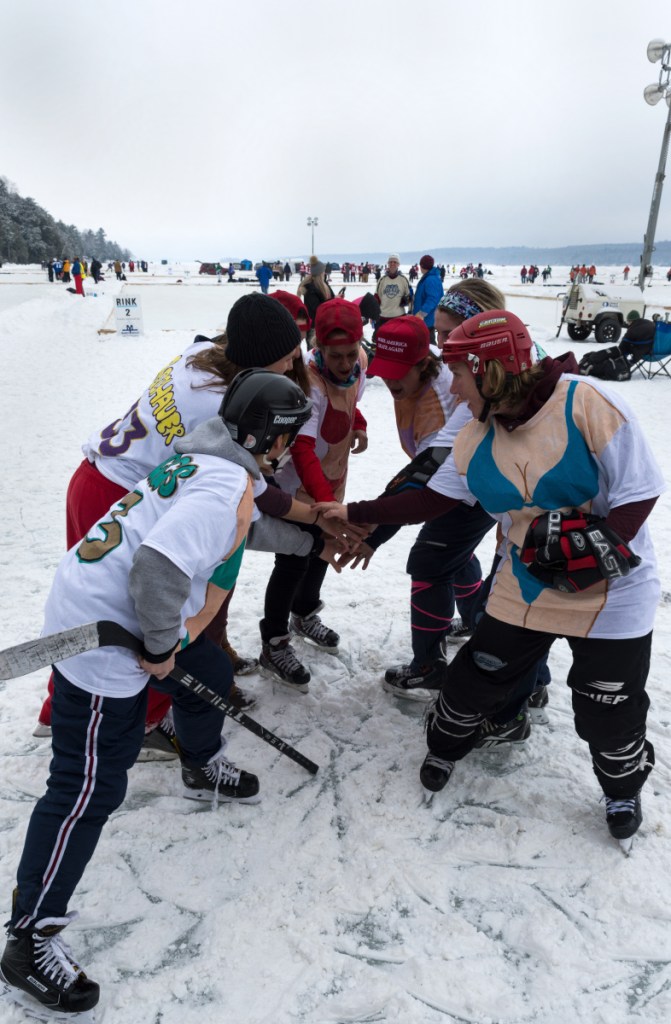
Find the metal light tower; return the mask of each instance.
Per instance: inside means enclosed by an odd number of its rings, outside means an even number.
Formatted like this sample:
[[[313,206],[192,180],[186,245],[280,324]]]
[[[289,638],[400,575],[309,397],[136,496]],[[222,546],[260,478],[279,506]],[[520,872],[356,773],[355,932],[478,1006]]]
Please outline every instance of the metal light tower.
[[[665,126],[658,169],[655,179],[648,223],[644,239],[644,245],[638,282],[640,289],[644,289],[646,271],[651,262],[662,190],[665,176],[665,170],[671,132],[671,44],[655,38],[647,46],[647,56],[652,64],[662,60],[658,82],[647,86],[644,91],[644,99],[650,105],[656,105],[663,96],[666,100],[669,111]]]
[[[314,230],[318,225],[318,217],[307,217],[307,226],[312,228],[311,237],[311,252],[314,256]]]

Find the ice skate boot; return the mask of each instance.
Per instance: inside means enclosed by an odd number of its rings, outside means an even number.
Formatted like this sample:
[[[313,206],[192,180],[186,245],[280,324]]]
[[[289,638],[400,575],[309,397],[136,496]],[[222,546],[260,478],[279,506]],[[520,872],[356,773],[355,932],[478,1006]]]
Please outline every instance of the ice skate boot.
[[[338,653],[340,637],[335,631],[324,625],[318,613],[323,607],[321,601],[315,610],[307,615],[301,617],[291,612],[290,621],[290,631],[294,634],[303,638],[328,653],[334,654]]]
[[[98,1004],[100,993],[99,985],[87,977],[71,954],[68,946],[61,937],[62,930],[79,915],[73,912],[63,917],[45,917],[25,928],[8,927],[7,942],[0,964],[2,975],[8,985],[27,993],[50,1010],[73,1014],[89,1010]]]
[[[182,764],[183,795],[188,799],[211,801],[215,808],[219,802],[254,803],[260,802],[259,789],[259,781],[256,775],[244,771],[224,757],[225,744],[204,766],[192,767]]]
[[[298,659],[293,648],[290,643],[290,638],[288,634],[284,636],[271,638],[269,642],[263,644],[260,660],[260,666],[290,689],[300,692],[307,692],[310,679],[310,674],[304,666]]]
[[[447,674],[447,663],[440,659],[419,668],[414,668],[410,665],[403,665],[393,666],[385,672],[383,687],[386,691],[400,698],[422,701],[427,701],[435,698],[436,692],[440,690]]]
[[[479,737],[475,744],[475,748],[488,749],[504,746],[514,746],[523,744],[529,737],[531,730],[528,712],[522,711],[513,719],[509,722],[501,724],[494,724],[487,719],[481,724]]]

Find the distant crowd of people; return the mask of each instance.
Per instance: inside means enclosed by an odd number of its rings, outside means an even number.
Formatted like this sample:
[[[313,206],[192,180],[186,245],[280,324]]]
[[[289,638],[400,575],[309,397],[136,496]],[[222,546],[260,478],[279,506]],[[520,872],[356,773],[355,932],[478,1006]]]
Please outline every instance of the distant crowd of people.
[[[76,255],[72,260],[68,258],[53,258],[41,265],[47,273],[49,281],[55,283],[74,284],[74,288],[67,289],[74,293],[84,296],[84,280],[90,276],[96,284],[104,280],[102,261],[94,257],[90,262]],[[114,260],[107,263],[107,271],[116,273],[116,280],[126,281],[125,272],[127,268],[130,273],[137,271],[148,272],[148,261],[127,261]]]

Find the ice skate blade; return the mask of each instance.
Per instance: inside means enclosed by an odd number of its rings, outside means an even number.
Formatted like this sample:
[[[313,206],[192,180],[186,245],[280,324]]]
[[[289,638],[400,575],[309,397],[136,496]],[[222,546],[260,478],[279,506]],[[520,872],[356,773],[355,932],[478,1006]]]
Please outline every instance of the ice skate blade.
[[[281,686],[285,689],[293,692],[304,693],[309,693],[309,682],[296,684],[283,679],[272,670],[260,665],[259,670],[262,675],[270,679]]]
[[[45,1006],[20,989],[7,983],[0,970],[0,1008],[3,1002],[13,1005],[19,1009],[27,1020],[32,1020],[47,1024],[55,1022],[59,1024],[68,1021],[78,1024],[95,1024],[95,1009],[76,1012],[67,1012]],[[4,1020],[4,1014],[0,1013],[0,1017]]]
[[[187,799],[213,804],[214,799],[214,795],[212,790],[206,789],[193,789],[183,786],[183,796]],[[220,793],[217,798],[217,803],[246,804],[258,804],[261,800],[261,795],[260,793],[247,797],[235,797],[226,795]]]
[[[628,858],[630,856],[634,842],[636,834],[635,834],[627,838],[617,840],[620,848],[624,856]]]
[[[426,703],[435,700],[441,689],[431,690],[419,687],[405,690],[401,689],[386,681],[383,681],[383,689],[389,693],[400,699]]]
[[[434,791],[423,788],[423,805],[426,807],[430,806],[432,803],[437,791]]]
[[[325,653],[332,655],[337,655],[340,650],[339,646],[331,647],[321,645],[312,639],[292,630],[292,635],[297,639],[299,639],[310,646]]]
[[[39,738],[51,738],[52,734],[52,730],[50,725],[45,725],[39,721],[33,731],[32,736]]]
[[[548,725],[550,722],[549,716],[544,708],[529,708],[528,711],[529,720],[531,724],[540,725]]]

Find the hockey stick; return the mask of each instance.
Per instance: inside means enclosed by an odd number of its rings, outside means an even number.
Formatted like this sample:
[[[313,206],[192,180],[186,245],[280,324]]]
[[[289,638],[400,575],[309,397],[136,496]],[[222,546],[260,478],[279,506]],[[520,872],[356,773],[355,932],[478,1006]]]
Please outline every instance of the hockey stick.
[[[102,647],[117,646],[139,653],[142,649],[141,641],[122,626],[111,621],[101,620],[31,641],[0,651],[0,681],[21,676],[82,653]],[[172,678],[210,704],[225,712],[228,716],[312,774],[316,774],[320,767],[294,748],[230,703],[222,696],[176,665],[170,674]]]

